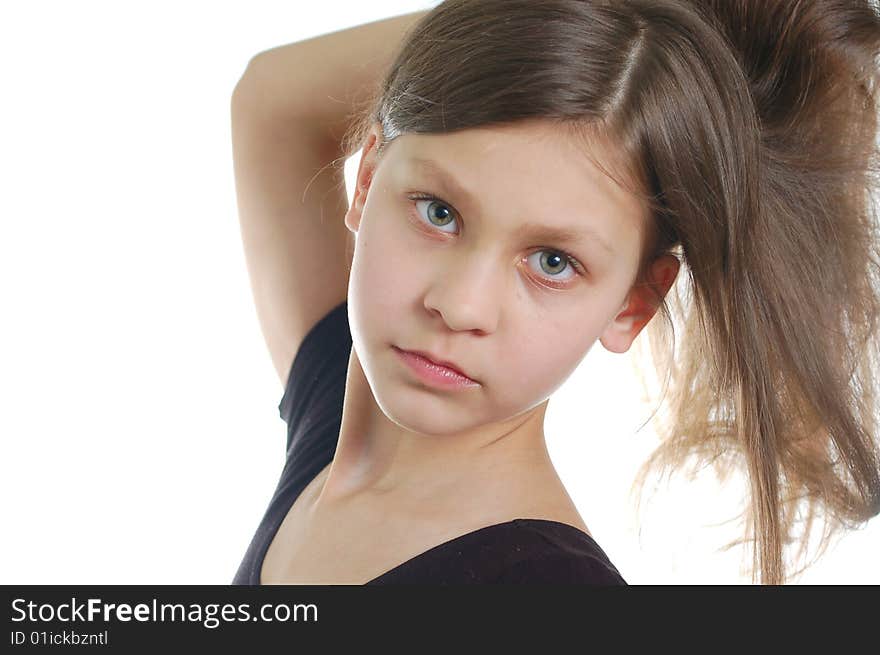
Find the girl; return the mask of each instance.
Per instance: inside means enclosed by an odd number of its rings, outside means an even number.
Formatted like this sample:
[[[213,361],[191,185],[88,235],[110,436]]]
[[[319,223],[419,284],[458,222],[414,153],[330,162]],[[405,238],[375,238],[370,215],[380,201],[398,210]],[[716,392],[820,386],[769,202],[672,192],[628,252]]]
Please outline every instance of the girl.
[[[880,512],[880,458],[875,410],[878,320],[876,209],[877,96],[880,13],[868,0],[446,0],[433,9],[269,50],[253,58],[232,97],[234,163],[242,232],[258,315],[285,393],[278,409],[288,425],[287,460],[277,490],[234,579],[235,584],[283,583],[324,584],[557,582],[627,584],[593,537],[554,470],[544,443],[543,418],[550,398],[597,341],[614,353],[626,352],[645,326],[662,367],[671,419],[658,427],[664,439],[638,475],[642,485],[649,469],[713,464],[722,478],[740,466],[751,485],[745,537],[754,541],[753,575],[767,585],[787,580],[782,545],[791,540],[796,511],[825,511],[830,527],[866,521]],[[362,148],[352,204],[347,206],[341,162]],[[669,293],[680,271],[686,275],[687,297]],[[673,339],[675,311],[683,333]]]

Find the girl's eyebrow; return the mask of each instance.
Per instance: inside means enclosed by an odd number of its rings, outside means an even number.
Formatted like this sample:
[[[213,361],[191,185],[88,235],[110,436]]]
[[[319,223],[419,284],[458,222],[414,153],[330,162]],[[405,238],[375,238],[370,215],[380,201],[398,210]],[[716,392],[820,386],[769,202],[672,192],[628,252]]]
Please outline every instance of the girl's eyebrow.
[[[545,239],[555,242],[562,242],[579,245],[594,242],[609,254],[614,254],[613,249],[607,240],[597,231],[590,226],[584,225],[577,228],[565,228],[537,223],[523,223],[514,232],[514,236],[519,239]],[[476,196],[468,190],[436,161],[420,157],[412,157],[408,161],[437,180],[447,191],[458,197],[463,198],[474,207],[480,206]]]

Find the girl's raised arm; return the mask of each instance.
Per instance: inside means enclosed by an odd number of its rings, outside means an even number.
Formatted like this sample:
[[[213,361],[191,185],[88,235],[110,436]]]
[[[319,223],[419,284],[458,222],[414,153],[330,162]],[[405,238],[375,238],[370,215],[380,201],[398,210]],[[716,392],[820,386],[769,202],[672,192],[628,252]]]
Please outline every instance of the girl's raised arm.
[[[258,319],[273,363],[283,387],[303,338],[321,317],[346,298],[354,239],[342,221],[348,208],[343,165],[336,165],[352,111],[379,82],[407,28],[428,12],[422,11],[362,25],[264,51],[252,57],[233,92],[231,102],[232,149],[238,210],[245,257]]]

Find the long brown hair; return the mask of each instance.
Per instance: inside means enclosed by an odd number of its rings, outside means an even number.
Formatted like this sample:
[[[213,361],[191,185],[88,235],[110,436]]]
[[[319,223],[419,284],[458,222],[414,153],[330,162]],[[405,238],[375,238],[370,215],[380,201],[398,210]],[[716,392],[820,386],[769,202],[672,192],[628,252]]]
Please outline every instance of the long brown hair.
[[[369,104],[359,107],[342,147],[346,158],[362,147],[370,125],[380,123],[384,135],[378,153],[397,136],[409,133],[436,134],[530,120],[550,121],[583,140],[586,154],[596,139],[616,146],[614,161],[594,162],[620,184],[643,199],[653,217],[636,284],[646,284],[652,260],[669,253],[681,260],[684,281],[658,302],[661,319],[647,326],[669,412],[656,414],[661,443],[640,469],[633,486],[642,489],[648,472],[714,466],[721,480],[737,469],[745,472],[750,491],[745,540],[754,542],[752,575],[771,585],[787,580],[782,547],[791,541],[797,511],[806,505],[808,527],[820,508],[825,510],[824,546],[835,528],[863,523],[880,512],[880,458],[876,436],[880,256],[875,201],[878,168],[877,97],[880,14],[870,0],[445,0],[409,30]]]

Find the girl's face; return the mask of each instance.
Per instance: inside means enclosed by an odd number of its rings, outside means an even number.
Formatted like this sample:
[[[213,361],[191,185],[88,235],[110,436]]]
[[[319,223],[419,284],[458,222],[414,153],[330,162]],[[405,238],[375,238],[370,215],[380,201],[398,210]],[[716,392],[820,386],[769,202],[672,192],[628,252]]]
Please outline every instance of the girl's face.
[[[454,432],[509,420],[541,404],[568,378],[598,338],[614,352],[624,352],[652,313],[625,312],[638,264],[645,213],[638,200],[624,192],[589,162],[568,139],[542,123],[435,135],[405,134],[388,145],[380,161],[376,156],[377,125],[364,147],[353,200],[345,224],[357,234],[349,288],[349,319],[356,355],[381,410],[396,423],[424,433]],[[394,348],[426,351],[453,363],[481,385],[452,391],[425,386],[408,368]],[[552,232],[570,234],[565,240]]]

